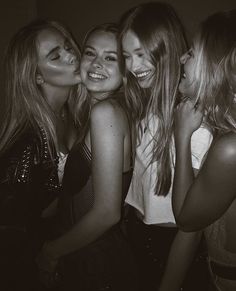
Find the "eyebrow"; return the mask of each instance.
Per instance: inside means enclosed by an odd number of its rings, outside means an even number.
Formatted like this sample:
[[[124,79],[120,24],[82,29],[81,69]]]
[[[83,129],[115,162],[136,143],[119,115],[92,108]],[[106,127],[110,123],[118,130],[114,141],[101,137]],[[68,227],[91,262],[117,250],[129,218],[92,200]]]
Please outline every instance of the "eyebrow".
[[[144,49],[140,47],[141,48],[137,48],[133,51],[136,52],[143,51]],[[125,50],[121,50],[123,51],[124,54],[124,52],[127,53],[129,53]]]
[[[94,47],[87,45],[85,47],[86,50],[88,48],[96,51],[96,49]],[[104,51],[107,53],[112,53],[117,55],[118,54],[117,51]]]

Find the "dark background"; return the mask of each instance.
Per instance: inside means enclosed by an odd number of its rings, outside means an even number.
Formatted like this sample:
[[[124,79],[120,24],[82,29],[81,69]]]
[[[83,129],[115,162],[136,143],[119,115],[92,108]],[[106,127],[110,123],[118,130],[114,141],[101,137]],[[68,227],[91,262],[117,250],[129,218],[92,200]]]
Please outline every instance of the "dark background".
[[[149,0],[74,0],[2,0],[0,8],[0,94],[0,115],[3,109],[1,103],[3,93],[3,76],[4,72],[2,67],[5,49],[9,40],[18,29],[36,17],[51,18],[61,21],[70,27],[80,44],[86,31],[92,26],[99,23],[117,21],[123,12],[138,3],[149,2]],[[161,0],[167,2],[173,5],[176,9],[185,26],[187,35],[190,40],[199,22],[208,15],[216,11],[221,10],[236,8],[236,0]]]

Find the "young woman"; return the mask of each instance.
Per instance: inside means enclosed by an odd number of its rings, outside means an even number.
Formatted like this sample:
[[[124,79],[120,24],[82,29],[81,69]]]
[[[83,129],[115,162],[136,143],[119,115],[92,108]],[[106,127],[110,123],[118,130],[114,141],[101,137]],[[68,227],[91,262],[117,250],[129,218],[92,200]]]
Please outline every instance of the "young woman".
[[[63,213],[68,213],[68,230],[59,239],[46,243],[41,254],[41,267],[50,271],[50,264],[61,258],[64,265],[64,272],[63,289],[68,290],[118,290],[135,290],[136,282],[134,275],[134,267],[130,250],[122,231],[120,223],[123,213],[122,208],[130,182],[132,174],[132,144],[129,120],[123,105],[122,78],[120,67],[121,60],[117,42],[118,30],[114,24],[105,24],[96,27],[87,33],[84,43],[80,70],[81,78],[88,91],[87,99],[80,99],[78,110],[79,121],[82,126],[79,139],[71,151],[66,164],[64,180],[64,198],[61,204],[67,206]]]
[[[126,13],[121,19],[121,42],[126,65],[126,90],[127,102],[132,118],[133,124],[137,126],[136,136],[137,140],[136,154],[133,177],[126,201],[131,206],[128,221],[129,236],[135,250],[139,266],[142,290],[156,290],[160,283],[172,242],[173,244],[171,252],[175,254],[175,259],[181,258],[179,265],[175,264],[168,267],[168,272],[176,275],[175,279],[166,278],[162,285],[163,290],[178,290],[193,256],[194,251],[200,238],[200,234],[186,234],[177,230],[171,203],[172,185],[175,159],[173,137],[173,128],[174,110],[178,101],[178,85],[180,78],[180,57],[185,50],[186,46],[183,30],[180,21],[172,7],[167,4],[155,2],[138,5]],[[193,168],[198,169],[203,156],[207,150],[211,140],[210,133],[205,128],[201,128],[192,136],[191,147]],[[192,285],[189,290],[194,290]],[[196,284],[196,288],[202,289]]]
[[[176,148],[176,166],[173,199],[174,211],[178,225],[185,231],[193,231],[204,229],[209,255],[209,265],[215,287],[211,290],[223,290],[232,291],[236,289],[236,234],[235,229],[236,215],[236,185],[235,181],[236,159],[236,108],[235,104],[236,80],[236,34],[235,30],[236,20],[236,10],[225,12],[219,12],[206,19],[202,24],[199,31],[194,40],[192,49],[182,57],[185,73],[178,89],[185,95],[197,100],[194,104],[188,101],[180,104],[176,112],[175,134]],[[204,119],[215,136],[200,172],[193,182],[188,179],[191,175],[189,143],[191,136]]]
[[[79,98],[77,84],[81,81],[78,72],[78,64],[80,57],[80,52],[71,35],[63,25],[53,21],[36,21],[19,30],[10,42],[5,59],[6,92],[4,102],[6,115],[1,124],[0,153],[0,238],[1,260],[0,265],[2,290],[33,290],[35,286],[34,259],[36,253],[41,246],[44,239],[41,234],[42,216],[46,217],[50,211],[49,206],[57,197],[60,191],[60,184],[59,175],[63,169],[64,158],[70,147],[72,140],[67,129],[69,123],[70,109],[68,101]]]

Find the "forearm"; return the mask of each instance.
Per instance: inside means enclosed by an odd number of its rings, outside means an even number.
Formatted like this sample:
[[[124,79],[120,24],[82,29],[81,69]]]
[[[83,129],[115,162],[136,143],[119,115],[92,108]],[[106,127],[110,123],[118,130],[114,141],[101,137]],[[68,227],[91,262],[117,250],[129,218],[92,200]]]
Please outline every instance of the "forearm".
[[[187,192],[189,189],[194,179],[194,172],[192,167],[191,152],[191,136],[189,136],[179,141],[177,139],[176,144],[176,160],[174,177],[173,188],[173,197],[172,199],[173,209],[175,217],[179,215],[185,199]]]
[[[159,291],[179,291],[182,284],[184,280],[188,270],[192,262],[201,238],[201,232],[197,232],[187,233],[180,231],[179,230],[172,244],[164,274],[162,280]]]
[[[53,241],[49,242],[47,247],[50,254],[52,258],[57,259],[65,255],[80,249],[81,248],[96,240],[100,236],[120,219],[113,217],[109,214],[105,214],[105,212],[100,212],[93,209],[89,212],[65,234],[57,239]]]

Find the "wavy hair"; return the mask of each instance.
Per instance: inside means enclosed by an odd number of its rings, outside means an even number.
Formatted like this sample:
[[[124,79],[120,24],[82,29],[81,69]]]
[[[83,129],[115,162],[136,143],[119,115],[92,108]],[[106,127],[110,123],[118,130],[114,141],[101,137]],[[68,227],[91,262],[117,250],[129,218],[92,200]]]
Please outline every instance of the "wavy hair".
[[[200,102],[205,110],[206,114],[206,120],[213,132],[224,133],[230,131],[236,132],[236,115],[235,117],[236,89],[236,33],[235,29],[236,25],[236,9],[228,11],[219,12],[210,16],[202,23],[198,32],[194,40],[194,48],[195,64],[194,62],[195,77],[194,81],[196,102]]]
[[[149,53],[152,63],[156,69],[155,78],[152,85],[148,90],[140,88],[132,74],[128,72],[124,72],[126,79],[124,83],[126,94],[126,101],[134,123],[139,124],[137,135],[139,141],[142,133],[140,122],[144,120],[148,128],[149,119],[152,114],[157,120],[158,124],[158,128],[152,140],[155,144],[151,162],[152,163],[157,161],[157,172],[156,191],[157,195],[167,195],[170,189],[172,176],[171,170],[172,166],[172,153],[173,116],[178,94],[178,86],[180,78],[180,57],[186,50],[186,42],[183,27],[174,9],[168,4],[160,2],[151,2],[136,6],[123,15],[120,21],[120,42],[129,29],[136,35],[146,51]]]
[[[0,153],[3,153],[18,137],[26,127],[31,127],[38,135],[42,143],[39,129],[43,128],[47,137],[49,150],[52,156],[53,150],[57,149],[57,137],[55,121],[55,115],[52,110],[36,81],[36,76],[38,68],[37,37],[42,30],[49,29],[55,30],[62,34],[71,44],[78,58],[81,58],[80,50],[74,39],[68,29],[64,26],[56,21],[42,20],[35,20],[18,31],[11,40],[6,51],[5,62],[5,85],[6,89],[5,96],[5,109],[6,115],[1,126],[0,145]],[[70,93],[70,99],[78,99],[82,93],[82,91],[79,86],[74,86]]]

